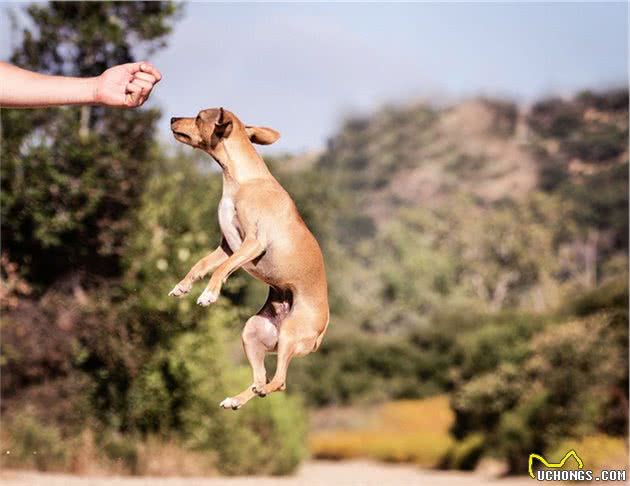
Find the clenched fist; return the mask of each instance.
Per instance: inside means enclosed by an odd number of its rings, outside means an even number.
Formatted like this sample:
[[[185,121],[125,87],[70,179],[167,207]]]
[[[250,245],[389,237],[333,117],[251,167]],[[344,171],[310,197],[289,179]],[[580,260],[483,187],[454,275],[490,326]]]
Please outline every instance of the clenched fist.
[[[138,62],[119,65],[108,69],[96,78],[95,95],[95,99],[97,103],[114,107],[137,107],[142,105],[150,95],[153,88],[162,78],[161,73],[153,66],[147,62]]]

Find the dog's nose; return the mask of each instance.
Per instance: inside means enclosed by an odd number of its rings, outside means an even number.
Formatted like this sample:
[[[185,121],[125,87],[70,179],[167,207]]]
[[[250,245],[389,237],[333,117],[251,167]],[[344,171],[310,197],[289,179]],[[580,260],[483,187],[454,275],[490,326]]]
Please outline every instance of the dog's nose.
[[[179,120],[180,119],[182,118],[178,117],[172,117],[170,121],[171,123],[172,124]]]

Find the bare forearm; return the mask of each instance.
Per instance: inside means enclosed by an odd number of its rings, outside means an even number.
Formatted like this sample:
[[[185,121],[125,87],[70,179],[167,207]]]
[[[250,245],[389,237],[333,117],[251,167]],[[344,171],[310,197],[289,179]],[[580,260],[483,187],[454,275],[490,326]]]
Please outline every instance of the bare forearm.
[[[162,76],[158,69],[145,61],[123,64],[111,67],[96,77],[88,78],[79,78],[43,75],[16,67],[7,63],[0,62],[0,106],[11,107],[40,107],[79,104],[98,104],[112,107],[133,108],[141,106],[149,96],[155,84],[159,82]]]
[[[74,104],[97,104],[96,96],[97,78],[80,78],[44,75],[19,68],[9,64],[0,62],[0,106],[9,107],[38,107]]]

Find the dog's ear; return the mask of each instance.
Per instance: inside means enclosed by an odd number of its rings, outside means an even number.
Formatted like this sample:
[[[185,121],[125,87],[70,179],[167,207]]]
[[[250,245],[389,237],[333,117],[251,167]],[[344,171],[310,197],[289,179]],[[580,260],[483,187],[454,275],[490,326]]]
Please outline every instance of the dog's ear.
[[[252,143],[263,145],[268,145],[273,143],[277,141],[280,137],[280,133],[275,130],[266,127],[250,126],[245,127],[248,137]]]
[[[223,125],[227,123],[229,121],[226,119],[225,112],[223,108],[224,107],[220,107],[218,111],[217,116],[215,121],[216,125]]]
[[[218,113],[215,122],[215,128],[214,133],[217,137],[222,138],[227,138],[230,134],[232,130],[233,123],[226,115],[222,106],[218,111]]]

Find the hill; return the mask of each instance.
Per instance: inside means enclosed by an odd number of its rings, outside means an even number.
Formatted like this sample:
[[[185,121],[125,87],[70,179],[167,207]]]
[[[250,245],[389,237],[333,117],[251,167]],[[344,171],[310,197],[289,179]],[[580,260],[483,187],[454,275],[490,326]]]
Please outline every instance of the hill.
[[[595,175],[627,160],[627,90],[599,94],[585,92],[570,100],[551,99],[538,102],[528,109],[522,109],[507,101],[478,98],[444,108],[435,108],[425,104],[385,108],[369,117],[348,119],[338,134],[334,135],[316,165],[318,170],[326,171],[339,188],[358,193],[364,210],[379,223],[389,219],[401,207],[427,206],[432,207],[448,204],[448,198],[456,192],[468,193],[481,203],[492,203],[505,198],[519,198],[536,189],[549,190],[565,176],[576,182],[581,178]]]
[[[525,109],[504,100],[478,98],[442,108],[421,104],[385,108],[371,115],[348,119],[318,158],[299,159],[299,169],[289,159],[276,166],[285,168],[280,177],[297,198],[326,248],[335,273],[333,291],[351,310],[345,320],[369,326],[361,315],[380,309],[396,307],[404,299],[409,305],[404,314],[416,316],[411,321],[422,322],[439,306],[453,302],[493,309],[517,308],[541,311],[555,308],[570,292],[594,287],[625,272],[628,243],[627,197],[628,193],[628,90],[614,90],[600,93],[584,92],[569,99],[546,98]],[[392,322],[410,318],[380,313],[380,329],[392,327]]]

